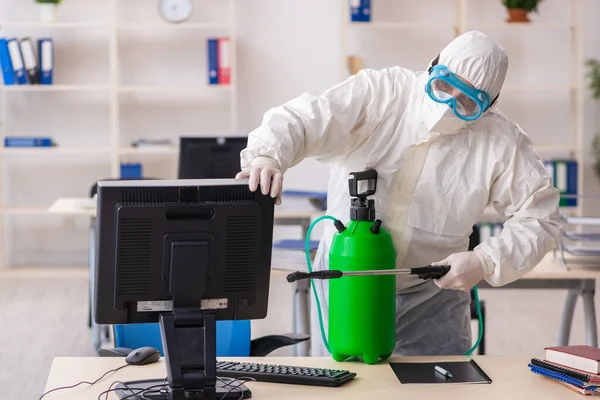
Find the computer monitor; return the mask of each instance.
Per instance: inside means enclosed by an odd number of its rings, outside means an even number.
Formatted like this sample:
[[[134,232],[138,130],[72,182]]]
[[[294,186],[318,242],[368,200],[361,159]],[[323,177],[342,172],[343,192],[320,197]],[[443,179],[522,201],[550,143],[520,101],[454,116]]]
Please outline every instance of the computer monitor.
[[[98,183],[97,239],[98,243],[95,286],[94,319],[98,324],[123,324],[159,321],[167,369],[168,399],[175,400],[191,398],[220,399],[229,391],[231,395],[223,398],[240,398],[240,393],[216,378],[216,320],[263,319],[267,312],[273,231],[274,201],[270,196],[250,191],[246,180],[215,180],[102,181]],[[155,381],[135,382],[136,387],[164,384],[164,378]],[[202,397],[190,397],[193,392],[201,392]]]
[[[181,137],[180,141],[178,179],[220,179],[233,178],[240,171],[240,153],[247,145],[247,137]]]

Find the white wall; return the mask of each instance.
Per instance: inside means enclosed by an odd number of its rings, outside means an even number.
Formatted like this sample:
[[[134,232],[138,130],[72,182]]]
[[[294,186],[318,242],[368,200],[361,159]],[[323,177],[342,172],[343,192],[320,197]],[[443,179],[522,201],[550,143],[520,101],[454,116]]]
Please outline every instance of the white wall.
[[[239,121],[241,130],[249,131],[259,125],[265,111],[305,92],[319,92],[337,83],[340,78],[339,63],[342,55],[340,46],[341,10],[339,1],[305,0],[301,1],[289,0],[252,0],[237,2],[238,61],[240,66],[238,78],[240,83],[239,94]],[[328,168],[311,160],[307,160],[286,173],[284,186],[288,188],[325,190],[328,178]]]
[[[304,92],[319,92],[343,79],[340,73],[346,52],[341,47],[341,0],[236,0],[238,131],[247,132],[257,126],[266,110]],[[482,28],[487,24],[503,25],[505,12],[499,0],[470,0],[467,27],[485,30],[507,48],[510,58],[510,70],[500,106],[528,132],[536,143],[553,144],[568,143],[568,90],[553,87],[569,85],[569,29],[537,26]],[[421,69],[453,37],[454,1],[373,0],[374,21],[426,21],[424,28],[395,31],[353,27],[348,36],[348,49],[364,56],[367,67],[381,68],[392,64]],[[1,133],[53,134],[63,146],[108,147],[109,109],[105,91],[86,93],[6,93],[2,96],[7,117]],[[142,136],[159,137],[195,132],[220,133],[227,129],[229,95],[225,92],[190,94],[124,94],[120,102],[122,146]],[[202,83],[205,75],[204,39],[213,32],[150,30],[122,33],[120,37],[120,71],[121,84],[142,85],[153,83]],[[56,196],[87,196],[92,180],[107,177],[110,173],[107,155],[47,155],[34,165],[31,156],[11,155],[3,164],[6,171],[4,201],[11,206],[48,206]],[[9,265],[87,264],[86,220],[49,216],[9,216],[4,225]],[[32,36],[53,35],[56,45],[56,83],[109,84],[108,33],[104,28],[62,30],[19,28],[6,28],[0,35]],[[285,179],[286,188],[325,190],[328,177],[328,168],[309,159],[289,171]],[[67,0],[61,7],[61,21],[105,21],[109,16],[106,0]],[[120,23],[159,23],[155,0],[120,0]],[[600,40],[595,25],[600,13],[600,6],[594,0],[586,0],[585,57],[600,57]],[[3,0],[2,18],[10,22],[37,21],[37,12],[31,0]],[[568,1],[544,0],[534,21],[567,22],[569,17]],[[195,1],[194,22],[222,21],[227,15],[222,3],[215,0]],[[143,157],[146,175],[173,176],[176,169],[173,158]],[[590,102],[586,92],[585,143],[596,133],[598,105]],[[600,186],[589,166],[585,166],[585,193],[600,193]],[[520,83],[541,85],[539,90],[518,90]],[[595,202],[589,201],[585,206],[595,212]]]

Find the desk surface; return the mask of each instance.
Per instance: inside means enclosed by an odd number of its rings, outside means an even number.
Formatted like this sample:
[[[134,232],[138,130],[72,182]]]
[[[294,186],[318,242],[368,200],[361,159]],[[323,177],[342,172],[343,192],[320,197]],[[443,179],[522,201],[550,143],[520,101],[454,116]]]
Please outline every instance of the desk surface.
[[[554,257],[553,252],[549,252],[539,264],[530,272],[521,279],[600,279],[600,260],[596,260],[596,267],[592,264],[582,265],[571,256],[565,255],[569,268],[568,270],[562,267],[558,259]]]
[[[252,398],[258,400],[285,399],[379,399],[402,399],[435,398],[448,400],[457,399],[525,399],[542,398],[547,400],[558,399],[576,399],[582,396],[554,382],[531,373],[526,366],[531,357],[475,356],[476,361],[492,380],[492,384],[454,385],[401,385],[388,365],[382,364],[371,366],[357,362],[337,363],[329,358],[264,358],[254,359],[263,362],[290,365],[348,369],[357,373],[357,377],[352,381],[338,388],[330,388],[250,382],[246,384],[253,393]],[[83,380],[94,381],[107,371],[118,367],[124,364],[123,358],[103,358],[55,358],[47,381],[46,390],[61,386],[68,386]],[[53,392],[43,398],[47,400],[76,400],[95,399],[115,381],[161,378],[166,377],[164,360],[147,366],[130,366],[111,374],[94,386],[81,387]],[[393,359],[393,361],[440,361],[465,360],[465,357],[411,357]],[[117,399],[114,394],[108,399]]]
[[[92,198],[77,198],[65,197],[63,198],[58,198],[49,208],[47,212],[70,215],[81,215],[96,216],[96,200]]]

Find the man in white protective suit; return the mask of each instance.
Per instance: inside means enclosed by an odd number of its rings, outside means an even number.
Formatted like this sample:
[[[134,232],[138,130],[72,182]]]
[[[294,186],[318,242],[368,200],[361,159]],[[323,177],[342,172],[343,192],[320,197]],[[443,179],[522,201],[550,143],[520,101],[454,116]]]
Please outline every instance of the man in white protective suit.
[[[493,286],[501,286],[517,280],[536,266],[545,254],[557,246],[560,231],[559,214],[559,192],[554,188],[549,174],[535,152],[528,137],[517,124],[494,108],[507,73],[508,57],[504,49],[483,33],[473,30],[459,36],[446,46],[423,72],[396,67],[379,70],[365,69],[317,96],[305,94],[267,112],[260,126],[249,134],[247,148],[241,152],[241,171],[236,178],[249,178],[250,189],[269,194],[280,204],[283,176],[286,170],[308,157],[330,164],[331,170],[328,192],[328,214],[346,222],[349,211],[348,177],[350,172],[374,169],[378,172],[378,188],[374,197],[377,216],[392,234],[397,254],[397,268],[411,268],[435,264],[451,265],[450,271],[440,279],[423,281],[414,276],[397,276],[395,355],[444,355],[465,354],[472,345],[470,322],[470,289],[483,279]],[[487,239],[471,251],[467,251],[469,235],[489,204],[506,220],[501,235]],[[335,230],[333,223],[325,223],[313,270],[328,269],[328,253]],[[328,354],[321,336],[313,298],[311,310],[311,347],[313,356]],[[327,281],[313,280],[321,302],[326,333],[328,317]]]

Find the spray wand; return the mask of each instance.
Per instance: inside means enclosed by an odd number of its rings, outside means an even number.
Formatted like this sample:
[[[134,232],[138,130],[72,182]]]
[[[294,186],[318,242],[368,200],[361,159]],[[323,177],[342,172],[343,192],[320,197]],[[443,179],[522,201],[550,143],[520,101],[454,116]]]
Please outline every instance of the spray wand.
[[[365,276],[388,275],[416,275],[421,279],[438,279],[445,275],[450,270],[450,266],[433,266],[429,266],[406,269],[373,270],[355,271],[323,270],[308,272],[303,272],[297,271],[292,273],[287,276],[287,281],[291,283],[299,280],[308,279],[331,279],[340,278],[344,276]]]

